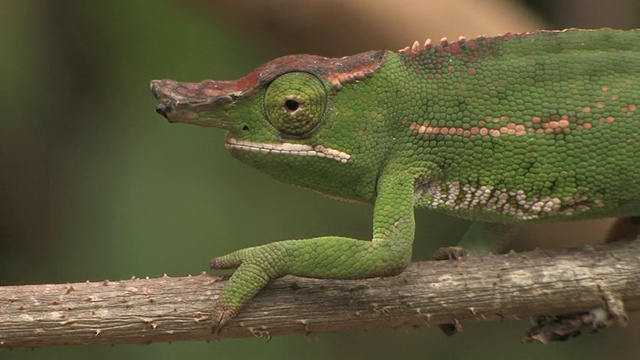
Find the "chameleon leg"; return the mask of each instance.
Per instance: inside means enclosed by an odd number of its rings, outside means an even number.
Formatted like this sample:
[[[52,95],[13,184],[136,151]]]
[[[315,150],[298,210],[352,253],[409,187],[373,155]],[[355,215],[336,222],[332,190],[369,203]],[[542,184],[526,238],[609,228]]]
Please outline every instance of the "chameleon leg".
[[[222,269],[237,268],[224,288],[214,307],[212,327],[214,333],[223,326],[265,286],[269,280],[289,274],[306,277],[336,279],[352,279],[394,275],[400,273],[410,263],[415,229],[413,192],[415,175],[398,173],[397,169],[379,177],[377,188],[378,194],[375,202],[373,234],[372,242],[343,237],[330,236],[299,240],[287,240],[244,249],[213,259],[211,265],[212,269]]]
[[[521,228],[521,224],[507,223],[493,223],[476,221],[472,224],[461,240],[458,245],[465,248],[472,255],[480,255],[492,253],[500,253],[505,251],[511,241],[517,234]]]
[[[505,251],[509,243],[521,228],[521,225],[510,223],[493,223],[476,221],[472,224],[457,246],[440,248],[434,254],[435,260],[441,260],[453,258],[460,258],[469,255],[485,255],[491,253],[500,253]]]
[[[500,253],[505,251],[508,244],[518,232],[522,226],[516,224],[494,223],[475,221],[470,227],[456,247],[445,247],[437,249],[433,256],[435,260],[458,259],[471,255],[477,256],[492,253]],[[441,324],[437,327],[446,335],[451,336],[461,331],[461,324],[457,323]]]

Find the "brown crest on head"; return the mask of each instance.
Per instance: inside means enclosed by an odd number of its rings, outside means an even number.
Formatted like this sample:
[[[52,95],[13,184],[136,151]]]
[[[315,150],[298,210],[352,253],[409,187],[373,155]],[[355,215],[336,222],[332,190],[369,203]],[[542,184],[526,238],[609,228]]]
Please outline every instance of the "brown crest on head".
[[[157,112],[166,117],[171,121],[178,121],[197,117],[196,112],[232,103],[250,95],[260,88],[265,86],[282,74],[292,72],[306,72],[314,75],[331,83],[335,90],[339,90],[346,84],[366,79],[375,73],[385,61],[387,51],[377,50],[341,58],[328,58],[312,55],[290,55],[275,59],[259,67],[247,75],[237,80],[221,81],[206,80],[197,83],[181,82],[168,79],[151,81],[151,90],[160,102],[156,109]]]

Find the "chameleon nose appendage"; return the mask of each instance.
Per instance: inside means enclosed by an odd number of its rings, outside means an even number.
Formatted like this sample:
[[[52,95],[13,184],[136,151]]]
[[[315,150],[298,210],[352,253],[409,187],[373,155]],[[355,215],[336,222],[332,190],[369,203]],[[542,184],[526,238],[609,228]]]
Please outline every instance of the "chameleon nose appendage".
[[[181,82],[169,79],[152,80],[149,88],[159,102],[156,108],[156,112],[166,118],[169,122],[186,123],[209,127],[226,128],[224,121],[225,116],[224,111],[225,107],[233,103],[238,99],[240,94],[234,91],[235,81],[221,81],[205,80],[201,82]]]

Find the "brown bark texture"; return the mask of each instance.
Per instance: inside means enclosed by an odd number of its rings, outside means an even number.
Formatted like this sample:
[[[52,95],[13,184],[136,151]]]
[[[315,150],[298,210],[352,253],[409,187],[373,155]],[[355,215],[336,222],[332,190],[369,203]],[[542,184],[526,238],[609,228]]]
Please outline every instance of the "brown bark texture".
[[[87,344],[147,343],[279,335],[284,334],[305,334],[367,329],[432,326],[443,324],[461,324],[472,321],[497,321],[583,313],[600,307],[621,324],[626,321],[626,311],[640,310],[640,241],[636,241],[561,250],[544,250],[452,260],[413,262],[401,276],[345,281],[309,279],[288,276],[272,282],[226,327],[215,337],[210,332],[210,311],[225,282],[223,278],[207,274],[186,277],[134,278],[128,280],[74,283],[9,286],[0,287],[0,348],[32,347]]]

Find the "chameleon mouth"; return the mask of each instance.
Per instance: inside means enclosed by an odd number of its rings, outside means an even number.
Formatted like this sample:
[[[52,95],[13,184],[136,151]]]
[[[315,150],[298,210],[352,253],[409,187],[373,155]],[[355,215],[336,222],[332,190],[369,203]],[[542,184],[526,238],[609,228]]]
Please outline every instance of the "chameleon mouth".
[[[311,156],[330,159],[343,163],[347,163],[350,159],[351,155],[345,152],[319,145],[313,145],[289,143],[267,143],[255,142],[244,140],[239,140],[229,136],[225,145],[227,149],[239,150],[271,154],[282,154],[302,156]]]

